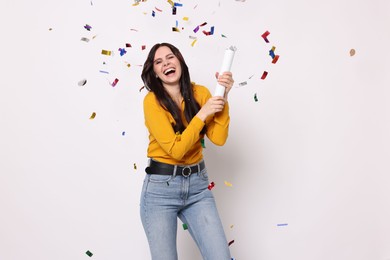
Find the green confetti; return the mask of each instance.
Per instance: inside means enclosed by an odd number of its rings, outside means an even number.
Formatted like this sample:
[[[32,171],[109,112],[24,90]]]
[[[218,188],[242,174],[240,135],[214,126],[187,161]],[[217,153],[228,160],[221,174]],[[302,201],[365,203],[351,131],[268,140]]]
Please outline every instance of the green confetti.
[[[92,257],[93,254],[88,250],[86,253],[89,257]]]
[[[205,142],[203,137],[200,141],[201,141],[201,144],[203,148],[207,148],[205,146]]]
[[[188,228],[187,224],[183,223],[183,229],[185,230],[189,229]]]
[[[255,92],[254,97],[255,102],[258,102],[257,93],[256,94]]]

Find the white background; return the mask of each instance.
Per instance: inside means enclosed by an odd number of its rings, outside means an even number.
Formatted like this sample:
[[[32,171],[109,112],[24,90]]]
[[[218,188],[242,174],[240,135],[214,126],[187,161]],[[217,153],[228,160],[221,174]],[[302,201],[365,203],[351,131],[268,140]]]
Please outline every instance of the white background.
[[[236,240],[231,246],[232,256],[240,260],[256,259],[273,260],[390,260],[390,98],[390,4],[389,0],[265,1],[183,1],[174,17],[166,0],[150,0],[134,7],[131,0],[1,1],[0,5],[1,58],[0,119],[0,260],[50,259],[67,260],[89,259],[102,260],[149,259],[149,250],[139,217],[139,198],[146,162],[147,135],[143,119],[142,103],[146,90],[139,91],[143,84],[140,78],[141,67],[151,46],[158,42],[171,42],[181,50],[190,69],[192,80],[208,87],[213,92],[216,82],[213,74],[219,70],[225,48],[234,45],[238,48],[232,68],[236,84],[230,94],[231,117],[230,137],[224,147],[215,147],[207,140],[204,152],[211,180],[216,183],[214,191],[228,240]],[[180,259],[193,260],[202,258],[189,235],[180,225],[178,232],[178,247]],[[273,45],[281,59],[273,65],[268,52]],[[126,43],[133,45],[123,57],[119,55],[118,48],[124,48]],[[214,35],[206,36],[201,30],[210,30],[211,25],[215,27]],[[208,23],[196,33],[191,30],[204,22]],[[267,43],[260,36],[268,30],[270,34]],[[102,49],[113,51],[113,56],[101,55]],[[177,20],[181,32],[172,32]],[[263,71],[269,71],[266,80],[260,80]],[[86,86],[77,86],[81,79],[87,79]],[[114,88],[110,84],[116,77],[120,80]],[[91,32],[83,28],[86,23],[92,26]],[[348,55],[351,48],[356,50],[356,56]],[[193,47],[190,36],[198,37]],[[96,119],[90,120],[91,112],[96,112]],[[85,254],[88,249],[94,254],[91,258]],[[90,38],[89,42],[80,41],[82,37]],[[224,185],[225,180],[234,185],[230,187]],[[247,86],[238,87],[246,80]],[[255,92],[259,101],[254,100]]]

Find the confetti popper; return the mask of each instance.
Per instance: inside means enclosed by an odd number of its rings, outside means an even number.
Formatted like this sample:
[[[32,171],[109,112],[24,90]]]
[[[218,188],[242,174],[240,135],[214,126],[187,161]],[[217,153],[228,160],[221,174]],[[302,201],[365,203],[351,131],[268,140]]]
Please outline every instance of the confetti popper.
[[[108,50],[102,50],[101,54],[111,56],[112,52]]]
[[[228,243],[228,247],[229,246],[234,243],[234,240],[232,240]]]
[[[264,71],[261,77],[262,81],[263,80],[267,77],[268,73],[267,71]]]
[[[93,252],[92,254],[89,250],[85,252],[87,253],[86,254],[90,257],[91,257],[93,256]]]
[[[91,120],[95,118],[96,116],[96,112],[93,112],[90,117],[89,119],[91,119]]]
[[[275,56],[272,61],[273,65],[274,64],[278,61],[279,57],[279,55],[275,55]]]
[[[226,186],[231,187],[233,186],[232,183],[226,181],[224,182]]]
[[[183,223],[183,225],[182,225],[184,230],[187,230],[188,228],[187,224]]]
[[[233,46],[231,46],[225,50],[223,61],[219,73],[221,75],[225,72],[229,72],[231,69],[232,64],[235,52],[236,52],[237,48]],[[223,97],[225,93],[225,87],[217,83],[216,90],[215,88],[214,96],[221,96]]]
[[[213,182],[211,182],[208,186],[209,191],[210,190],[214,188],[215,187],[215,183]]]
[[[349,53],[351,57],[355,55],[356,53],[355,49],[351,49]]]
[[[260,36],[268,43],[269,43],[269,39],[268,41],[267,37],[270,33],[271,32],[267,31],[265,32]]]
[[[114,83],[113,81],[111,85],[113,86],[111,87],[115,87],[117,84],[119,80],[117,77],[114,81]]]
[[[258,102],[257,93],[255,93],[254,96],[254,101],[257,102]]]
[[[87,80],[85,79],[83,79],[78,82],[78,86],[84,86],[87,82]]]

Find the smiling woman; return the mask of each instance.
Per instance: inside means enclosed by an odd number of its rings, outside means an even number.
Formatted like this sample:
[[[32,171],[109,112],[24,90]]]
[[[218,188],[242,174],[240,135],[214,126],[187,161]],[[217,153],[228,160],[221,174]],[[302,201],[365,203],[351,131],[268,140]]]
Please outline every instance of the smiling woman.
[[[149,91],[144,100],[144,108],[145,124],[149,132],[149,143],[147,155],[150,159],[142,190],[140,211],[142,221],[149,243],[152,259],[177,259],[176,239],[177,233],[177,218],[187,225],[189,231],[199,248],[204,259],[231,259],[228,245],[212,192],[208,187],[209,183],[207,170],[203,158],[201,141],[205,135],[216,145],[223,145],[227,140],[230,119],[227,96],[234,82],[230,72],[225,72],[221,75],[217,74],[219,84],[226,88],[225,95],[212,97],[209,90],[205,86],[196,85],[191,82],[188,68],[180,51],[174,46],[168,43],[161,43],[152,47],[145,62],[141,77]]]

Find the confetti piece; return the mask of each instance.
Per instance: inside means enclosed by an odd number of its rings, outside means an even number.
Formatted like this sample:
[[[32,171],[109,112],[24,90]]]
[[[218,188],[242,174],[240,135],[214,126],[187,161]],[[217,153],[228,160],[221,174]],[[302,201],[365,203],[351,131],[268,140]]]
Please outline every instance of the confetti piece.
[[[156,11],[152,10],[152,16],[155,17],[155,12]]]
[[[85,79],[83,79],[78,82],[78,86],[84,86],[87,82],[87,80]]]
[[[172,15],[176,15],[177,9],[178,8],[174,7],[172,9]]]
[[[133,46],[129,43],[127,43],[125,44],[126,48],[129,48]]]
[[[229,246],[234,243],[234,240],[232,240],[228,243],[228,247]]]
[[[200,141],[203,148],[207,148],[205,146],[205,141],[203,137]]]
[[[176,7],[182,7],[183,5],[183,4],[175,2],[174,5]]]
[[[184,22],[185,21],[188,21],[189,19],[189,17],[183,17]]]
[[[221,34],[221,37],[226,38],[228,38],[223,34]]]
[[[131,29],[129,30],[138,32],[138,30],[136,29],[131,28]]]
[[[96,117],[96,113],[94,112],[93,112],[90,117],[89,119],[91,119],[91,120],[95,118]]]
[[[214,27],[213,25],[210,29],[210,31],[208,32],[204,30],[203,29],[203,33],[207,36],[215,34],[214,33]]]
[[[87,24],[83,27],[87,30],[89,31],[93,28],[89,25]]]
[[[289,224],[287,223],[280,223],[282,224],[277,224],[277,226],[287,226]]]
[[[135,162],[134,165],[134,170],[137,170],[137,167]]]
[[[146,45],[142,45],[141,48],[143,50],[147,49],[146,48]]]
[[[85,37],[83,37],[82,36],[81,41],[88,42],[89,42],[89,39]]]
[[[111,87],[115,87],[117,84],[119,80],[118,78],[115,78],[114,83],[113,81],[111,85],[113,86]]]
[[[231,230],[234,226],[235,225],[230,225]]]
[[[273,60],[275,57],[275,55],[273,50],[271,50],[270,49],[269,54]]]
[[[248,84],[247,81],[245,81],[240,83],[239,82],[239,87],[240,87],[244,86]]]
[[[125,131],[123,131],[122,134],[122,136],[125,136]]]
[[[209,191],[210,190],[214,188],[215,187],[215,183],[213,182],[211,182],[208,186]]]
[[[276,64],[277,60],[278,62],[279,56],[280,55],[275,55],[275,56],[272,61],[273,64]]]
[[[112,52],[107,50],[102,50],[101,54],[110,56]]]
[[[194,46],[197,41],[197,39],[195,39],[191,44],[192,48]]]
[[[118,51],[120,52],[120,56],[122,56],[128,52],[123,48],[119,48]]]
[[[224,182],[226,186],[230,187],[234,186],[229,182],[226,181]]]
[[[90,257],[94,256],[93,255],[93,252],[92,254],[89,250],[85,253]]]
[[[349,53],[351,57],[355,55],[356,53],[355,49],[351,49]]]
[[[49,31],[52,31],[54,29],[50,28],[49,27]]]
[[[263,80],[267,77],[268,73],[267,71],[264,71],[261,77],[262,81]]]
[[[188,228],[187,224],[183,223],[183,225],[182,225],[184,230],[187,230]]]
[[[267,37],[270,33],[271,32],[267,31],[261,35],[262,38],[268,43],[269,43],[269,39],[268,41]]]
[[[155,8],[157,11],[162,12],[162,9],[160,9],[156,7]]]
[[[200,25],[199,26],[201,27],[207,25],[207,22],[205,22]]]
[[[197,33],[200,27],[198,26],[193,30],[195,34],[196,33]]]
[[[166,1],[172,6],[174,6],[174,2],[171,0]]]
[[[145,87],[146,86],[142,86],[139,90],[140,93]]]
[[[176,32],[180,32],[180,30],[176,27],[172,27],[172,31]]]
[[[107,74],[109,74],[109,72],[101,70],[99,72]]]
[[[255,92],[254,97],[255,102],[258,102],[257,93],[256,94]]]

